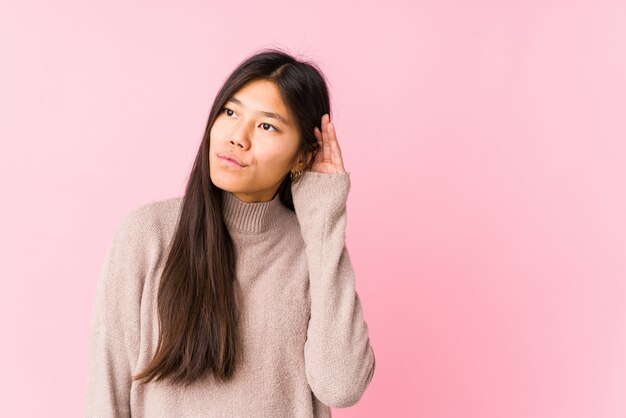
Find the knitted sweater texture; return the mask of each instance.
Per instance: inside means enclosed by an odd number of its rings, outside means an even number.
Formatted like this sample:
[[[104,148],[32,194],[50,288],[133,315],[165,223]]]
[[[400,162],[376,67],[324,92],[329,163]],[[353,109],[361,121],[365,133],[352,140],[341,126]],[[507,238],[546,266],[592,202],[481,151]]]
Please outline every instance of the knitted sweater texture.
[[[269,202],[247,203],[224,191],[224,221],[234,243],[236,258],[236,275],[243,301],[240,312],[243,360],[237,367],[234,380],[220,384],[209,374],[187,387],[177,386],[167,381],[144,383],[129,378],[147,365],[156,351],[158,339],[157,297],[161,273],[182,205],[182,197],[148,203],[127,213],[117,227],[100,272],[91,322],[88,371],[83,415],[92,417],[331,417],[331,409],[352,406],[362,397],[374,374],[375,360],[360,300],[356,291],[354,274],[345,241],[346,205],[350,184],[350,173],[330,174],[307,171],[292,187],[295,213],[284,206],[277,196]]]

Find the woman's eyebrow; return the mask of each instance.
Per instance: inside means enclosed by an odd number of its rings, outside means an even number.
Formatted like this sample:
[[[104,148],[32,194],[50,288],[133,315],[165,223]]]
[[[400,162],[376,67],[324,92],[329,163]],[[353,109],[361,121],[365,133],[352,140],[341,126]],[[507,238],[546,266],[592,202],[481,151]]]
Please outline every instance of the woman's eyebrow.
[[[288,125],[288,123],[284,117],[283,117],[279,114],[273,112],[263,111],[256,112],[262,114],[267,117],[276,119],[287,125]],[[226,101],[228,102],[232,102],[237,104],[245,108],[245,107],[241,101],[234,97],[231,98]]]

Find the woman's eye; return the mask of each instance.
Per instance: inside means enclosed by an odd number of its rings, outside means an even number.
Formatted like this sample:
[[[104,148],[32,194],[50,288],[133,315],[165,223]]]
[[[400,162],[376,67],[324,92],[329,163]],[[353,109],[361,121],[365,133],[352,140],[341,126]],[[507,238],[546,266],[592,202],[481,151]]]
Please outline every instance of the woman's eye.
[[[270,128],[271,129],[275,130],[273,131],[278,131],[278,129],[272,125],[267,123],[261,123],[263,124],[258,125],[263,127],[262,129],[266,131],[271,132]],[[234,111],[226,107],[224,107],[223,111],[226,115],[230,117],[231,116],[234,114]]]
[[[273,131],[277,131],[277,127],[276,129],[273,125],[267,123],[263,123],[260,125],[264,127],[264,130],[268,131],[268,129],[265,129],[266,126],[271,128],[275,130]]]

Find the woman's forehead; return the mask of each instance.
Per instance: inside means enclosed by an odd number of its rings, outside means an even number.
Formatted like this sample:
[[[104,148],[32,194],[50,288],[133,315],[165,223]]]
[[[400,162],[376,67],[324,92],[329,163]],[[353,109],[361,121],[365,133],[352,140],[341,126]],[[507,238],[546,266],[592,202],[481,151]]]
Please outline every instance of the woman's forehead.
[[[227,101],[234,103],[248,111],[276,119],[285,124],[290,124],[290,113],[288,108],[284,102],[276,85],[272,82],[264,80],[256,80],[245,85],[231,96]]]

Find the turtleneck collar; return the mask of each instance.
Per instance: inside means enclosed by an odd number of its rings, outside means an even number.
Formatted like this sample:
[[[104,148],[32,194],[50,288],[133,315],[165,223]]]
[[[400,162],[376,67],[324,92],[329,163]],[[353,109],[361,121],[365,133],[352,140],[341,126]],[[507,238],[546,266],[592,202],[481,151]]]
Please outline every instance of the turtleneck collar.
[[[223,214],[224,220],[229,227],[243,231],[257,233],[267,231],[276,225],[290,211],[280,200],[278,192],[271,201],[251,203],[246,202],[239,199],[229,192],[223,190]]]

